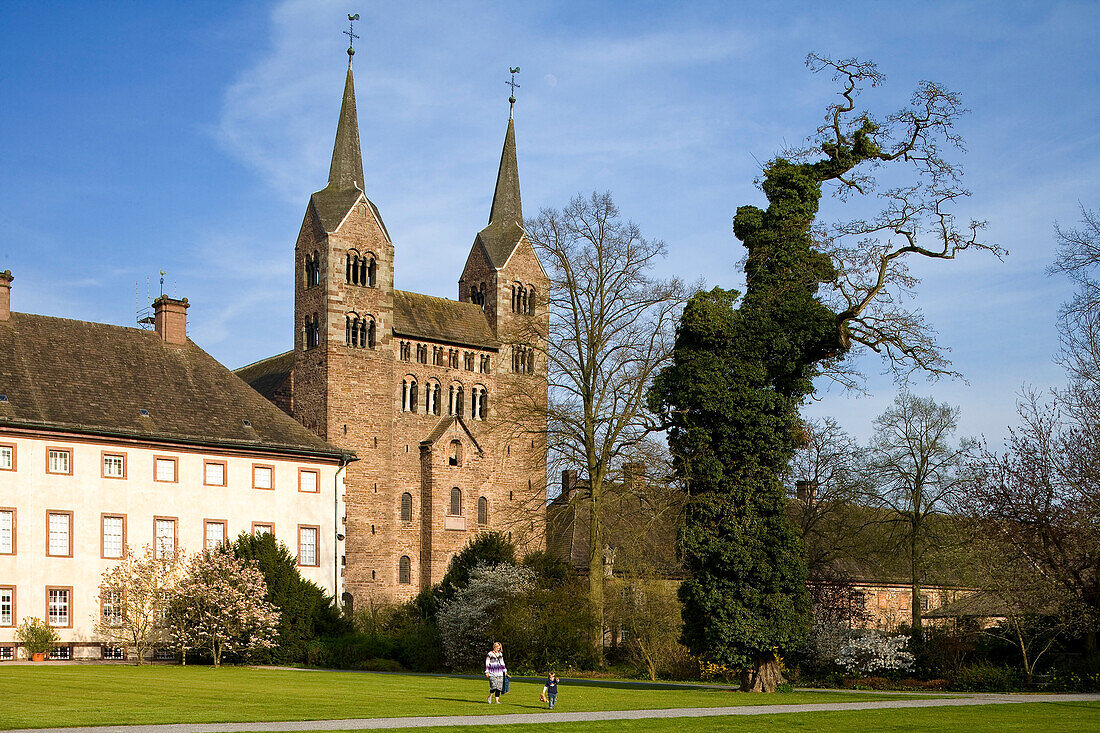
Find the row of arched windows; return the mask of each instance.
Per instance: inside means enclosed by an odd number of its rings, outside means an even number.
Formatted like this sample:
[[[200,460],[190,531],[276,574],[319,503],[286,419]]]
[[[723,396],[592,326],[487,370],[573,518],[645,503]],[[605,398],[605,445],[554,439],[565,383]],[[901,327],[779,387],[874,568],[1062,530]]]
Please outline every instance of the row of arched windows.
[[[403,379],[399,396],[402,412],[419,413],[430,415],[440,415],[443,408],[440,401],[441,386],[437,379],[432,378],[425,383],[423,391],[423,400],[420,399],[420,390],[417,378],[412,375],[407,375]],[[483,420],[488,416],[488,391],[484,385],[477,384],[471,388],[469,414],[472,419]],[[453,382],[449,387],[446,410],[448,415],[463,417],[466,398],[464,386],[458,382]]]
[[[516,313],[531,314],[535,313],[535,300],[536,290],[533,285],[527,285],[520,283],[514,283],[511,287],[511,310]]]
[[[400,506],[400,522],[413,522],[413,495],[409,492],[404,492],[401,497]],[[462,516],[462,490],[458,487],[453,487],[450,492],[450,500],[448,508],[448,516]],[[488,524],[488,503],[486,497],[480,496],[477,503],[477,524],[482,525]]]
[[[348,251],[346,258],[346,280],[347,284],[372,287],[376,287],[377,264],[375,256],[369,252],[364,255],[353,249]]]
[[[318,251],[306,255],[304,265],[305,287],[311,287],[320,283],[320,259]]]
[[[348,313],[346,317],[346,338],[345,342],[347,346],[357,348],[375,348],[376,342],[376,326],[374,318],[370,316],[361,317],[355,313]]]
[[[534,349],[526,346],[514,346],[512,349],[512,372],[529,374],[534,373]]]

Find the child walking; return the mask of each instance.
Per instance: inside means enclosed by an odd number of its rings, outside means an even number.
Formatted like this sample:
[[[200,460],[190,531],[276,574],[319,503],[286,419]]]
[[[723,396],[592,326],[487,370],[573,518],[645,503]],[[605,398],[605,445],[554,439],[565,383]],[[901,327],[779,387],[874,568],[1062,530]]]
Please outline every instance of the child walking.
[[[553,709],[556,704],[558,677],[555,672],[551,671],[548,675],[543,691],[542,699],[548,703],[548,709]]]

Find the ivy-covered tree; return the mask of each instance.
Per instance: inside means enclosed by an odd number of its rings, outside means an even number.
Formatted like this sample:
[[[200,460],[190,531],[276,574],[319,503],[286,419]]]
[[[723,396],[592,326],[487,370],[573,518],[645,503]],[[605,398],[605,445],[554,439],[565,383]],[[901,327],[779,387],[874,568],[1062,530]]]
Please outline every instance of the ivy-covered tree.
[[[978,242],[979,221],[959,231],[948,208],[967,193],[960,185],[961,171],[946,153],[962,143],[952,125],[963,111],[956,95],[931,82],[921,82],[907,107],[878,122],[867,112],[856,112],[855,99],[863,87],[884,81],[874,64],[851,59],[835,61],[810,54],[806,63],[813,71],[832,70],[843,100],[828,107],[825,122],[805,147],[767,163],[760,183],[769,205],[738,207],[733,233],[746,247],[744,295],[719,288],[692,297],[681,319],[672,364],[660,374],[650,394],[650,406],[664,417],[677,471],[691,493],[679,542],[689,576],[680,589],[686,646],[707,661],[744,669],[743,688],[773,691],[780,680],[778,657],[802,641],[810,620],[802,545],[786,514],[781,478],[804,433],[798,410],[822,373],[852,385],[851,353],[866,348],[883,354],[899,376],[920,368],[935,374],[950,374],[948,362],[918,311],[905,307],[905,295],[917,283],[904,264],[911,255],[950,260],[965,249],[1003,250]],[[877,215],[827,226],[815,223],[824,184],[834,186],[842,201],[851,197],[880,198],[882,208]],[[906,180],[879,191],[871,171],[887,167]]]

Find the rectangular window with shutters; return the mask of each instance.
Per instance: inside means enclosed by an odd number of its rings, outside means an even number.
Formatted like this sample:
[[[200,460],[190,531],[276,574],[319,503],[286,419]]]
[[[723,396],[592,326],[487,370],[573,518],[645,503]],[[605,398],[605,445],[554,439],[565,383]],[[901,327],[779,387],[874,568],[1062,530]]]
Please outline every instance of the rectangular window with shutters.
[[[299,469],[299,492],[316,493],[319,489],[319,471],[308,469]]]
[[[46,591],[47,601],[47,621],[50,626],[60,628],[72,628],[72,618],[70,602],[72,591],[72,587],[47,587]]]
[[[154,517],[155,543],[155,557],[159,559],[172,557],[175,553],[177,544],[177,518],[171,517]]]
[[[227,536],[226,523],[224,520],[204,520],[204,548],[207,550],[212,550],[216,548],[225,541]]]
[[[72,453],[71,449],[65,448],[47,448],[47,456],[46,469],[47,473],[68,475],[72,475]]]
[[[46,552],[47,556],[64,557],[72,557],[72,525],[73,513],[69,511],[48,511],[47,516],[47,545]]]
[[[210,486],[226,486],[226,463],[223,461],[204,461],[204,484]]]
[[[15,588],[12,586],[0,586],[0,627],[14,627],[16,618],[15,607]]]
[[[16,541],[17,536],[16,525],[16,509],[9,507],[0,507],[0,555],[15,555],[17,550]]]
[[[165,456],[154,456],[154,481],[176,483],[178,468],[176,458]]]
[[[253,488],[270,490],[274,488],[273,475],[274,471],[274,467],[270,465],[265,465],[253,464]]]
[[[318,546],[319,526],[299,525],[299,535],[298,564],[301,566],[310,566],[314,567],[318,566]]]
[[[14,444],[0,444],[0,470],[16,470],[16,456]]]
[[[126,454],[102,452],[102,478],[126,479]]]
[[[125,553],[126,535],[126,515],[102,514],[101,519],[102,526],[101,547],[101,557],[105,559],[121,559]]]

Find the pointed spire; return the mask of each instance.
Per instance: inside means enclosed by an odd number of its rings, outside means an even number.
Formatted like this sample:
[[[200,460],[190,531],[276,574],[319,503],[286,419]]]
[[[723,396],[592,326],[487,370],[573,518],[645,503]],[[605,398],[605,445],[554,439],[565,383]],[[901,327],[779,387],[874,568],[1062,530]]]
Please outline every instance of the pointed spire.
[[[510,115],[500,162],[497,181],[489,219],[489,223],[504,226],[514,223],[522,225],[522,211],[514,126],[514,121]]]
[[[330,169],[328,187],[340,190],[355,188],[362,190],[364,186],[363,168],[359,137],[351,60],[353,50],[349,48],[349,62],[345,86]]]

